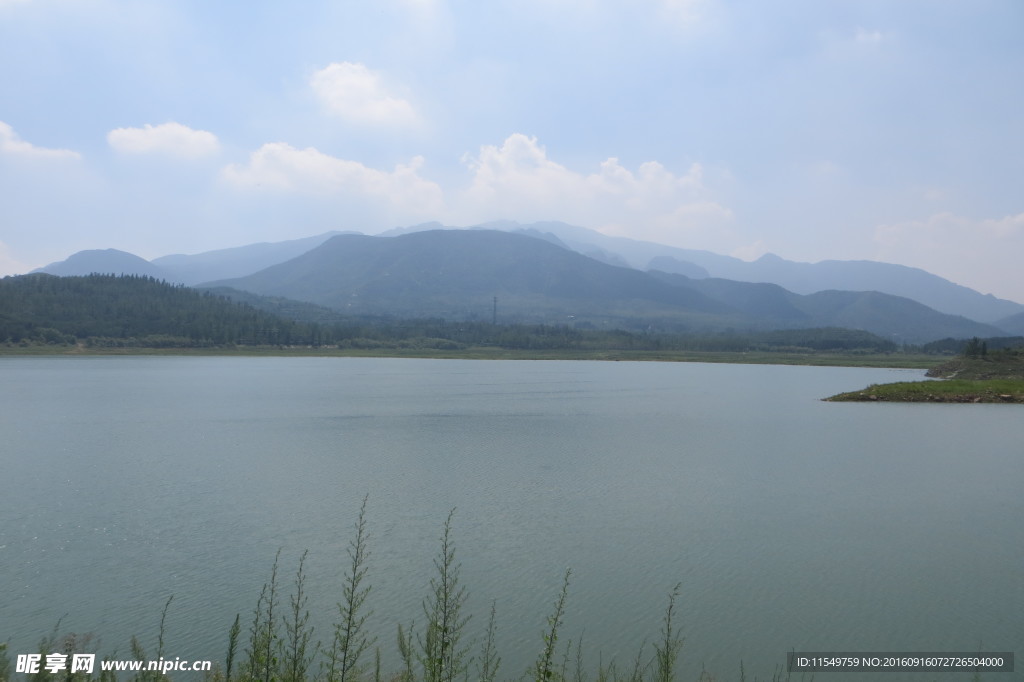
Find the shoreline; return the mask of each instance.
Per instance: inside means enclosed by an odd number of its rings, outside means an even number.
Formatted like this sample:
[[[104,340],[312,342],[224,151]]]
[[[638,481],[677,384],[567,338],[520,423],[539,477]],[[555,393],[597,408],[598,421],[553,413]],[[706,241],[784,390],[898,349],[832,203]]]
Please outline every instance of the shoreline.
[[[974,404],[981,403],[1024,404],[1024,366],[1019,351],[1008,351],[985,356],[967,357],[961,356],[931,367],[926,375],[935,379],[915,382],[900,382],[889,384],[869,386],[861,390],[837,394],[823,400],[837,402],[918,402]]]
[[[425,349],[355,349],[292,347],[200,348],[87,348],[83,346],[36,346],[31,347],[0,347],[0,357],[181,356],[210,357],[346,357],[491,360],[566,360],[722,363],[731,364],[770,364],[787,365],[869,367],[901,369],[928,369],[947,359],[923,354],[876,353],[868,354],[813,352],[803,353],[759,351],[743,352],[723,351],[604,350],[517,350],[492,347],[480,347],[455,350]]]
[[[894,402],[917,403],[996,404],[1024,404],[1024,379],[1003,378],[974,380],[958,379],[943,379],[875,385],[856,391],[840,393],[822,400],[831,402]]]

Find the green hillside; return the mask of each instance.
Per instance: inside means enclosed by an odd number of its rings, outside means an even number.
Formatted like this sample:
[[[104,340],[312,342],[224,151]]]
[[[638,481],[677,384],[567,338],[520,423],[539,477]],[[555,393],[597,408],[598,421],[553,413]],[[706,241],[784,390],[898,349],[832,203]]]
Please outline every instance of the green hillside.
[[[322,328],[317,324],[295,322],[219,296],[165,283],[149,277],[132,275],[98,275],[63,277],[44,274],[0,278],[0,340],[9,343],[73,343],[86,340],[92,345],[120,345],[162,347],[187,347],[234,344],[314,344],[321,342]]]
[[[894,352],[895,344],[867,332],[838,328],[820,328],[703,334],[675,334],[578,328],[567,325],[495,324],[489,321],[455,321],[438,318],[411,319],[347,315],[313,304],[228,289],[200,291],[139,276],[92,275],[83,277],[60,277],[38,274],[0,279],[0,345],[7,347],[74,346],[78,348],[143,348],[328,347],[337,352],[398,353],[440,352],[470,354],[487,349],[588,354],[607,352],[664,353],[697,352],[792,354],[837,353],[861,355]]]

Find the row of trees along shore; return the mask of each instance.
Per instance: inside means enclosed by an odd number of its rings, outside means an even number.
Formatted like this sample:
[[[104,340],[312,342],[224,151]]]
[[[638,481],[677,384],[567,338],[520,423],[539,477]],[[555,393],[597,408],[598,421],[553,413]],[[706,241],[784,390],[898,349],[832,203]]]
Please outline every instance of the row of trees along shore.
[[[894,342],[864,331],[841,328],[820,328],[759,331],[739,330],[660,333],[653,324],[648,331],[588,329],[586,325],[496,324],[489,321],[409,320],[346,317],[334,311],[309,304],[235,292],[198,290],[142,276],[94,275],[70,278],[36,274],[0,279],[0,343],[10,346],[53,345],[79,345],[89,347],[195,348],[270,347],[335,347],[343,349],[431,349],[450,351],[479,347],[531,350],[712,351],[735,352],[765,351],[796,352],[893,353],[901,350]],[[902,350],[941,354],[958,352],[963,341],[950,340]],[[985,340],[989,348],[999,347],[999,340]]]

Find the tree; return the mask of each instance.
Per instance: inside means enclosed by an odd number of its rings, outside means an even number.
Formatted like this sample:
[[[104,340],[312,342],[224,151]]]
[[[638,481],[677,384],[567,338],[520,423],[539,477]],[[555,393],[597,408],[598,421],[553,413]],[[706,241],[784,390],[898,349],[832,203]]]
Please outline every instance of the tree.
[[[977,358],[985,354],[987,350],[986,346],[979,338],[975,336],[966,343],[963,353],[966,358]]]

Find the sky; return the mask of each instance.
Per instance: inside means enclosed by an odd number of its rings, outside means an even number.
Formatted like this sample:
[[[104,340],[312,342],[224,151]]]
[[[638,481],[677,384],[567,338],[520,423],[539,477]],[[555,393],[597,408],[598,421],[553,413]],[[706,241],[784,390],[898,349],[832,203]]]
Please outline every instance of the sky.
[[[769,252],[794,261],[871,259],[919,267],[985,293],[1024,303],[1024,3],[1019,0],[476,0],[246,0],[0,0],[0,275],[23,273],[84,249],[117,248],[148,259],[345,230],[373,233],[433,221],[462,227],[495,220],[558,220],[615,235],[754,259]]]

